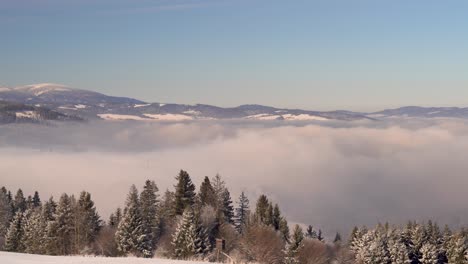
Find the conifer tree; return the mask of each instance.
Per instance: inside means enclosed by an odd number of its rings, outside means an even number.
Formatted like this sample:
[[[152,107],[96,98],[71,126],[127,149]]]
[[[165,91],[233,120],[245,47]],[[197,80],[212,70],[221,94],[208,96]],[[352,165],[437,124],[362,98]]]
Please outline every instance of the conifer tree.
[[[12,205],[10,200],[8,197],[8,193],[7,191],[3,186],[0,190],[0,237],[2,237],[6,235],[11,219],[12,220],[13,216]]]
[[[99,232],[102,226],[102,222],[96,210],[94,203],[91,198],[91,194],[84,191],[80,193],[80,197],[77,203],[76,225],[75,226],[77,231],[76,234],[77,235],[76,240],[80,249],[86,248],[90,246],[96,239]]]
[[[450,243],[448,246],[447,250],[447,254],[448,264],[462,264],[468,263],[467,255],[468,253],[468,243],[465,232],[460,232],[460,233],[453,235]]]
[[[290,239],[290,233],[288,223],[286,219],[284,218],[282,218],[280,222],[280,228],[279,230],[281,234],[284,241],[288,243],[289,243]]]
[[[438,257],[439,253],[436,246],[430,243],[424,243],[420,250],[421,251],[421,255],[420,260],[419,258],[421,264],[437,264],[438,262]]]
[[[17,211],[23,212],[26,210],[27,206],[26,200],[24,196],[23,191],[20,189],[19,188],[14,198],[13,205],[15,214]]]
[[[267,217],[269,204],[268,197],[267,199],[266,195],[261,195],[257,201],[256,206],[255,214],[255,218],[257,222],[262,224],[266,224],[268,220],[267,219],[268,215]]]
[[[217,202],[216,198],[217,199],[215,191],[212,185],[211,184],[210,180],[206,175],[204,179],[204,180],[200,186],[199,196],[199,200],[202,207],[208,205],[214,207],[212,208],[216,208]]]
[[[63,194],[60,198],[59,202],[57,206],[56,211],[53,217],[53,220],[48,223],[47,230],[47,253],[53,255],[68,255],[73,253],[74,239],[75,218],[72,206],[72,197],[68,196],[67,194]]]
[[[174,211],[176,215],[180,215],[184,212],[185,208],[189,206],[193,206],[195,201],[195,186],[192,181],[189,175],[186,171],[181,170],[179,174],[176,178],[177,184],[175,187],[174,207]]]
[[[242,192],[237,202],[238,206],[235,211],[235,220],[234,222],[236,230],[241,234],[242,234],[246,224],[247,224],[248,218],[250,213],[249,208],[249,201],[244,192]]]
[[[324,242],[324,237],[323,237],[321,229],[318,230],[317,238],[319,241]]]
[[[264,223],[265,225],[270,226],[273,224],[273,207],[272,202],[269,202],[266,212],[265,220]]]
[[[46,249],[45,245],[47,243],[46,239],[47,223],[43,216],[42,212],[39,207],[35,209],[29,209],[24,213],[23,230],[23,238],[24,252],[32,254],[44,254]]]
[[[147,180],[143,189],[140,196],[140,200],[142,220],[142,224],[143,232],[145,235],[145,240],[142,242],[146,252],[151,254],[145,254],[146,257],[152,257],[152,253],[155,249],[157,240],[159,235],[159,222],[158,209],[159,203],[158,196],[157,192],[159,191],[157,186],[154,181]]]
[[[395,231],[394,231],[389,239],[389,251],[391,264],[407,264],[411,263],[409,256],[409,253],[406,246],[405,245],[401,240],[400,234],[399,234]]]
[[[5,251],[16,252],[23,252],[24,248],[22,243],[23,235],[23,229],[22,227],[24,215],[22,211],[17,211],[15,215],[12,222],[9,227],[6,234],[4,248]]]
[[[42,208],[42,213],[45,220],[46,221],[52,221],[56,212],[57,204],[54,200],[53,197],[50,197],[48,201],[45,202]]]
[[[282,217],[281,214],[278,204],[275,204],[274,209],[273,207],[272,222],[272,226],[273,226],[275,230],[279,230],[280,226],[280,222]]]
[[[178,259],[187,259],[192,256],[196,253],[196,247],[195,242],[199,239],[195,225],[195,216],[192,208],[187,207],[184,212],[181,219],[179,220],[177,228],[173,235],[172,244],[174,247],[174,257]]]
[[[33,208],[37,208],[41,207],[42,203],[41,202],[41,198],[40,200],[39,194],[36,190],[32,199],[32,206]]]
[[[338,244],[340,244],[342,240],[340,233],[337,232],[333,241],[333,243]]]
[[[233,220],[234,216],[234,209],[233,207],[231,198],[230,193],[227,188],[226,188],[223,193],[222,210],[223,216],[223,220],[228,223],[231,224],[235,223],[234,222]]]
[[[301,249],[302,249],[303,245],[304,236],[302,228],[298,225],[295,225],[291,239],[291,240],[286,250],[285,264],[297,264],[299,263],[298,254]]]
[[[125,254],[130,254],[139,255],[144,250],[142,246],[142,242],[145,238],[143,231],[141,214],[138,193],[136,186],[132,185],[126,201],[126,205],[122,219],[119,224],[115,236],[116,243],[119,251]]]

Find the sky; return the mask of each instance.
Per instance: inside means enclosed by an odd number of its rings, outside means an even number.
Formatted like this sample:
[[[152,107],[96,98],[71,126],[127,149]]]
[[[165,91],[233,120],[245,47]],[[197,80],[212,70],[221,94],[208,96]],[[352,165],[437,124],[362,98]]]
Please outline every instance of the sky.
[[[322,110],[342,109],[366,111],[406,105],[457,106],[468,106],[468,2],[464,0],[308,0],[280,1],[276,0],[0,0],[0,85],[9,87],[36,83],[51,82],[115,95],[132,97],[151,102],[200,103],[229,106],[253,103],[283,107]]]

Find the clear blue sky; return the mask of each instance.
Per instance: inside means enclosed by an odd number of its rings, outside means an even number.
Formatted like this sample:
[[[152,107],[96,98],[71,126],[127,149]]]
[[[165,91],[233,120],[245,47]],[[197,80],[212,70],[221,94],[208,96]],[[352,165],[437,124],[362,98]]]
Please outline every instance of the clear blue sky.
[[[250,103],[323,110],[334,109],[369,110],[402,105],[447,105],[468,106],[468,0],[191,0],[0,0],[0,85],[12,86],[44,82],[60,83],[74,87],[94,90],[109,94],[134,97],[148,101],[187,103],[204,103],[228,106]]]

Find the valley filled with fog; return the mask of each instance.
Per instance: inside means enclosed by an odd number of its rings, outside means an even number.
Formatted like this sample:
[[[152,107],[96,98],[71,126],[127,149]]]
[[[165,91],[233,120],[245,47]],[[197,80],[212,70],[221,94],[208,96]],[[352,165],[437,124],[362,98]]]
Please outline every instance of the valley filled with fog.
[[[468,123],[458,119],[396,119],[387,121],[325,122],[299,123],[277,122],[206,121],[173,123],[153,122],[111,122],[65,123],[48,126],[21,124],[0,126],[0,184],[12,190],[22,188],[25,193],[39,192],[44,199],[51,195],[58,198],[62,192],[75,193],[85,190],[92,194],[101,215],[106,219],[118,204],[122,206],[130,185],[135,183],[140,189],[146,179],[153,179],[158,185],[161,193],[175,184],[174,178],[181,169],[187,170],[198,188],[204,176],[222,175],[231,189],[234,200],[243,190],[251,198],[252,206],[259,194],[265,193],[281,206],[283,212],[292,223],[310,224],[321,228],[330,236],[336,231],[347,233],[353,225],[371,225],[381,222],[403,223],[410,219],[419,220],[431,219],[457,227],[468,220],[466,208],[468,177],[468,165],[465,154],[468,149]]]

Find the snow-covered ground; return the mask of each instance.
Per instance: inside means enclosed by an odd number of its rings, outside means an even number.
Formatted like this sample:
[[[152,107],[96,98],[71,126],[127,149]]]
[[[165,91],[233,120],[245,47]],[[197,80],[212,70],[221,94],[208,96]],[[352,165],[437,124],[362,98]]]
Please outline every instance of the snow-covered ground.
[[[153,264],[198,264],[207,263],[209,262],[191,261],[185,261],[155,258],[153,259],[135,258],[131,257],[123,258],[90,257],[74,256],[48,256],[25,254],[5,252],[0,251],[0,263],[5,264]]]

